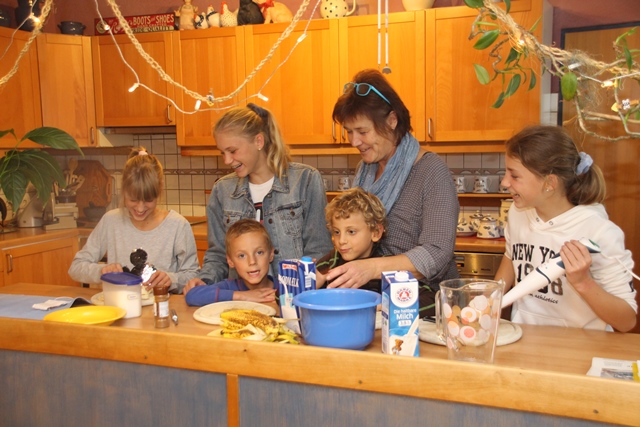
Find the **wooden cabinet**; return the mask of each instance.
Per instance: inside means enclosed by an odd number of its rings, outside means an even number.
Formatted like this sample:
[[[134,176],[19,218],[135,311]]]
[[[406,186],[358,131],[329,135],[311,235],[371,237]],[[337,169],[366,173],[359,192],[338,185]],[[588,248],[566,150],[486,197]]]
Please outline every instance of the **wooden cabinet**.
[[[228,95],[242,84],[245,74],[244,27],[230,27],[228,28],[213,28],[195,31],[180,31],[176,57],[179,63],[176,67],[177,77],[187,88],[202,95],[212,93],[214,97],[223,97]],[[236,104],[245,105],[246,89],[241,87],[237,94],[227,101],[210,106],[203,102],[198,113],[192,114],[177,113],[177,145],[182,146],[214,146],[212,128],[217,120],[226,110],[219,109]],[[195,111],[196,100],[180,90],[176,90],[177,104],[185,111]]]
[[[96,36],[92,38],[96,107],[97,126],[166,126],[175,125],[175,109],[167,99],[174,99],[174,87],[163,79],[160,74],[160,68],[175,80],[173,45],[174,32],[157,32],[155,33],[137,33],[136,37],[145,53],[157,63],[157,69],[151,66],[143,57],[126,35],[116,35],[117,46],[109,36]],[[136,73],[141,84],[148,86],[150,91],[140,86],[132,92],[128,91],[137,82]],[[199,66],[196,62],[193,67]]]
[[[477,50],[473,48],[474,41],[467,40],[474,21],[478,15],[476,10],[465,7],[452,7],[426,10],[427,99],[428,134],[427,141],[434,142],[434,147],[443,142],[504,141],[526,125],[540,123],[540,83],[533,89],[527,92],[527,87],[522,87],[498,109],[491,108],[503,88],[498,80],[484,86],[479,83],[475,75],[473,63],[482,64],[493,76],[489,49]],[[530,28],[542,16],[542,0],[521,0],[513,1],[510,14],[513,19],[525,28]],[[509,47],[504,45],[503,59],[507,56]],[[543,25],[539,25],[535,34],[539,36]],[[541,67],[535,61],[533,67]],[[460,147],[462,151],[468,151],[466,147]]]
[[[344,84],[352,80],[353,76],[359,71],[370,68],[382,70],[385,65],[386,39],[385,32],[388,33],[389,66],[392,72],[385,75],[410,111],[414,134],[419,141],[425,141],[425,15],[425,11],[390,13],[388,31],[382,21],[380,30],[378,28],[378,16],[370,15],[339,19],[340,79],[339,95],[341,94]],[[378,58],[378,31],[381,32],[380,57]],[[341,135],[341,142],[348,142],[345,135]]]
[[[0,130],[13,129],[17,137],[21,138],[27,132],[42,125],[42,119],[40,99],[40,89],[37,62],[37,50],[36,45],[34,41],[18,63],[16,72],[0,90]],[[8,28],[0,27],[0,52],[5,53],[0,63],[0,75],[2,79],[9,74],[16,62],[30,35],[30,32],[18,31]],[[0,141],[0,148],[12,148],[17,144],[12,135],[5,135]],[[38,145],[26,140],[20,147],[37,147]]]
[[[72,135],[81,147],[90,147],[96,145],[95,133],[96,129],[95,106],[91,44],[91,37],[44,33],[37,37],[38,70],[39,68],[42,112],[42,121],[44,126],[58,127]]]
[[[3,285],[5,286],[21,282],[29,282],[56,285],[79,286],[68,275],[68,269],[79,247],[77,236],[42,241],[41,242],[19,245],[12,247],[6,247],[0,251],[3,267]]]
[[[205,237],[205,239],[196,239],[197,255],[198,255],[199,265],[202,266],[204,265],[204,256],[206,252],[208,249],[208,241]]]
[[[292,48],[303,34],[307,22],[300,22],[249,82],[247,86],[247,93],[251,95],[259,93],[267,97],[267,102],[256,97],[247,100],[269,109],[274,115],[288,144],[330,144],[337,141],[337,134],[331,118],[334,104],[340,93],[338,70],[339,49],[338,20],[333,19],[311,21],[307,29],[306,36],[291,53]],[[246,71],[247,75],[266,59],[271,49],[289,24],[246,25]]]

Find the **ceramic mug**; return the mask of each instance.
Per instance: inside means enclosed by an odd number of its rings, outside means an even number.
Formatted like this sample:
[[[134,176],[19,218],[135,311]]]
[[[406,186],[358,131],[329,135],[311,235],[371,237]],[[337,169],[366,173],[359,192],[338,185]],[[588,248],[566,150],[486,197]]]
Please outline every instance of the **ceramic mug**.
[[[474,179],[474,183],[473,192],[476,193],[481,193],[481,194],[498,192],[499,186],[499,179],[498,175],[477,175]]]
[[[453,175],[453,178],[454,184],[456,188],[457,193],[465,193],[469,192],[472,188],[471,189],[469,184],[471,183],[470,179],[471,177],[470,176],[460,175]]]
[[[344,177],[340,177],[338,181],[338,190],[341,191],[345,191],[349,189],[350,187],[350,178],[347,176],[342,176]]]

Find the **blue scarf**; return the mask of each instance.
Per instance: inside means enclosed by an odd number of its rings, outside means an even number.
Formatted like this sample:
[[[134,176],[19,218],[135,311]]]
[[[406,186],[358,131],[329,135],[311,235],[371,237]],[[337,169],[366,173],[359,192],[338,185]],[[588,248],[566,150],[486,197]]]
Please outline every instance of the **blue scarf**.
[[[376,195],[381,201],[385,207],[387,215],[389,213],[400,193],[415,161],[420,148],[418,141],[408,132],[398,145],[396,151],[388,162],[380,178],[376,182],[375,178],[378,167],[378,163],[366,164],[361,161],[358,167],[354,181],[354,185],[362,187],[363,189]]]

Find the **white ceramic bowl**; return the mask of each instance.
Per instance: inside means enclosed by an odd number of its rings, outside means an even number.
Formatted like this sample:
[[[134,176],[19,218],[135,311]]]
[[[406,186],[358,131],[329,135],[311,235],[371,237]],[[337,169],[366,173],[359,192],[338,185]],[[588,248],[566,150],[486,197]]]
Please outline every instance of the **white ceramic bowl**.
[[[411,11],[428,9],[432,7],[435,0],[402,0],[402,3],[406,11]]]

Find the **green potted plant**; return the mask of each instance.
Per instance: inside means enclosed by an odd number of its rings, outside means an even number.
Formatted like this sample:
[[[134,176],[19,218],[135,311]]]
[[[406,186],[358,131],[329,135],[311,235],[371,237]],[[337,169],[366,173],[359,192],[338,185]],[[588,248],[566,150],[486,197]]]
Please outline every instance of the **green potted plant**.
[[[0,139],[7,134],[12,134],[16,140],[16,145],[13,149],[9,149],[0,160],[0,186],[15,213],[25,195],[27,188],[30,183],[35,187],[38,198],[45,204],[49,199],[55,182],[63,189],[66,185],[64,175],[59,164],[49,153],[38,148],[30,148],[19,151],[18,146],[25,140],[30,140],[40,145],[57,149],[75,149],[82,155],[82,151],[73,137],[63,130],[52,127],[41,127],[29,131],[19,140],[13,129],[5,130],[0,130]],[[6,206],[0,207],[5,215],[6,215]],[[4,206],[4,201],[0,198],[0,202]]]

